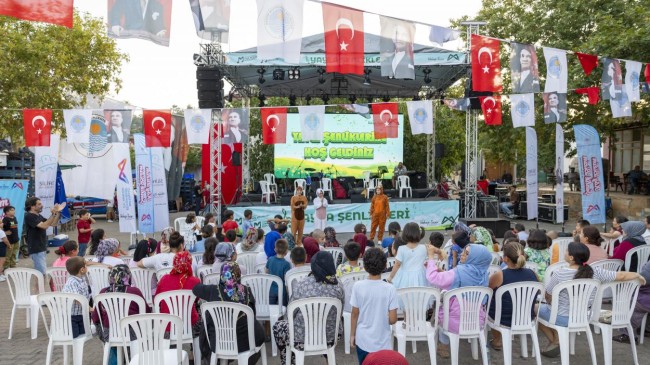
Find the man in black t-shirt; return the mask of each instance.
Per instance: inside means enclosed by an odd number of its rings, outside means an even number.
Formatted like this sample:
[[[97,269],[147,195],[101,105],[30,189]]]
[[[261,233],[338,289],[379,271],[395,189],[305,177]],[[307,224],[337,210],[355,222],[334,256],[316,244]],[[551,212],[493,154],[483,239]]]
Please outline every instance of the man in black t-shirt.
[[[18,222],[15,216],[15,208],[12,206],[5,206],[3,209],[4,217],[2,221],[2,229],[5,233],[10,244],[10,245],[7,249],[6,260],[3,266],[4,269],[16,267],[16,255],[18,251],[20,238],[18,235]]]
[[[46,219],[40,214],[43,209],[43,205],[40,199],[36,197],[27,198],[25,209],[26,211],[25,215],[26,239],[30,255],[34,263],[34,268],[46,275],[47,228],[52,227],[57,225],[60,218],[60,213],[67,203],[55,204],[51,210],[51,216]]]
[[[200,181],[196,182],[193,188],[194,198],[195,208],[195,212],[196,216],[199,216],[200,208],[201,210],[202,196],[203,190],[202,190]]]

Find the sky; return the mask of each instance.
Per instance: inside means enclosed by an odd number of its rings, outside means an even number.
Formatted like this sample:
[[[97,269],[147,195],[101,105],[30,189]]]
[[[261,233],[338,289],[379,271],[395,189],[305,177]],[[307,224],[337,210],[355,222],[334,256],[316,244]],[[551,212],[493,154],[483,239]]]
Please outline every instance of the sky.
[[[113,92],[109,97],[126,102],[138,107],[150,109],[167,109],[174,105],[184,108],[189,105],[196,107],[198,103],[196,85],[196,67],[193,63],[192,55],[199,52],[199,45],[202,41],[196,35],[188,0],[173,0],[170,47],[166,47],[157,45],[149,41],[137,39],[116,39],[119,50],[129,55],[130,60],[123,64],[121,73],[122,87],[118,93]],[[466,15],[473,17],[481,7],[481,0],[457,0],[452,3],[428,0],[330,0],[331,3],[349,6],[374,13],[422,23],[449,26],[449,20]],[[221,45],[224,52],[235,51],[256,46],[256,22],[257,8],[255,0],[231,0],[230,43]],[[303,37],[323,32],[321,4],[305,0],[303,18]],[[75,8],[82,12],[87,12],[96,17],[106,18],[107,9],[106,0],[75,1]],[[375,15],[366,14],[364,20],[366,32],[379,34],[379,18]],[[428,45],[428,31],[425,26],[417,25],[415,42]],[[457,50],[463,46],[460,42],[445,43],[444,48]]]

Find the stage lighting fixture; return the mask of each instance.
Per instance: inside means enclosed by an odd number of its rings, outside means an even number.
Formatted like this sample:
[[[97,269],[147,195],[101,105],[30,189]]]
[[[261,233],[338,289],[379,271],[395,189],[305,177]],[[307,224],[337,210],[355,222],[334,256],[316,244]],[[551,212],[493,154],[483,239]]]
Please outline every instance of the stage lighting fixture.
[[[371,85],[370,75],[372,71],[370,71],[372,70],[367,68],[365,69],[364,70],[364,75],[365,73],[363,85],[369,86],[370,85]]]
[[[278,68],[272,71],[274,72],[272,74],[273,80],[284,80],[285,76],[285,71],[279,68]]]
[[[317,71],[319,75],[318,81],[321,85],[322,84],[326,82],[326,80],[324,77],[324,73],[327,71],[321,67],[319,67]]]
[[[432,82],[432,80],[429,75],[432,72],[431,69],[427,68],[426,67],[423,71],[424,75],[425,73],[424,79],[424,83],[428,84]]]
[[[306,105],[309,105],[312,98],[310,95],[307,95],[305,98]]]
[[[327,105],[329,101],[329,95],[327,94],[323,94],[321,98],[322,99],[324,104]]]
[[[292,106],[296,106],[296,95],[292,94],[290,94],[289,99],[289,105]]]
[[[264,75],[265,71],[266,71],[264,67],[260,67],[257,71],[258,74],[260,75],[258,79],[259,84],[263,84],[265,81]]]
[[[294,67],[288,71],[288,78],[291,80],[295,80],[300,79],[300,71],[298,67]]]
[[[265,105],[265,100],[266,98],[264,94],[262,93],[260,93],[258,97],[259,101],[259,107],[264,107]]]

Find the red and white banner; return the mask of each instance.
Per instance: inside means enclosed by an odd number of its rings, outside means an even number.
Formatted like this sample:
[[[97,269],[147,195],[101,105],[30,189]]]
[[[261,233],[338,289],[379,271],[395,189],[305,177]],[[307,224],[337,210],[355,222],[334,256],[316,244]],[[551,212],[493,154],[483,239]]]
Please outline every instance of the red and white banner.
[[[50,146],[50,138],[52,118],[52,110],[48,109],[23,109],[24,134],[25,144],[27,147]]]
[[[501,96],[499,95],[494,96],[480,97],[481,107],[483,112],[486,125],[502,125],[502,117]]]
[[[501,66],[499,48],[499,40],[492,38],[485,37],[477,35],[471,35],[472,79],[473,91],[488,91],[501,93],[503,88],[501,74]]]
[[[363,12],[349,8],[323,2],[322,7],[325,36],[326,68],[326,72],[335,72],[345,74],[353,74],[364,75],[364,31]]]
[[[377,103],[372,105],[374,129],[374,139],[398,138],[398,127],[399,123],[398,118],[398,103]]]
[[[261,116],[263,140],[263,144],[282,144],[286,143],[287,123],[287,108],[261,108]]]
[[[143,120],[145,139],[145,147],[170,147],[171,141],[171,126],[172,128],[171,114],[169,110],[143,110]]]
[[[0,15],[5,15],[25,20],[44,22],[72,28],[73,24],[73,6],[74,0],[4,0],[0,2]]]

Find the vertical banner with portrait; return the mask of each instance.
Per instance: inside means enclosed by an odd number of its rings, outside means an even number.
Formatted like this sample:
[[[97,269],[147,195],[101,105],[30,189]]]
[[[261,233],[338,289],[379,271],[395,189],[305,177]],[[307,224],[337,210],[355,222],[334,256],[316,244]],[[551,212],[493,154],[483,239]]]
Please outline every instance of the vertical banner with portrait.
[[[104,110],[104,117],[106,125],[108,143],[129,143],[130,131],[132,120],[132,110]]]
[[[550,92],[550,93],[543,93],[544,109],[544,121],[546,124],[567,122],[567,94],[565,93]]]
[[[601,79],[602,100],[607,100],[621,98],[623,91],[623,77],[619,59],[603,58],[603,71]]]
[[[217,113],[217,116],[220,120],[223,126],[222,132],[223,132],[222,144],[228,144],[241,143],[245,144],[248,142],[249,134],[249,124],[250,126],[249,110],[245,108],[239,108],[235,109],[221,109],[221,114]]]
[[[180,195],[181,182],[187,157],[189,150],[189,146],[185,129],[184,117],[176,115],[172,115],[171,147],[167,148],[163,148],[163,158],[167,184],[167,196],[172,200]]]
[[[137,38],[149,40],[157,44],[165,46],[169,46],[171,24],[172,0],[108,0],[107,32],[109,37],[126,39],[127,38]]]
[[[511,53],[510,64],[512,88],[512,93],[536,93],[540,91],[538,60],[536,54],[534,45],[522,44],[513,42],[511,45]]]
[[[415,77],[413,46],[415,31],[415,25],[410,22],[384,16],[380,16],[380,28],[381,26],[380,50],[381,76],[399,79],[414,79]]]

